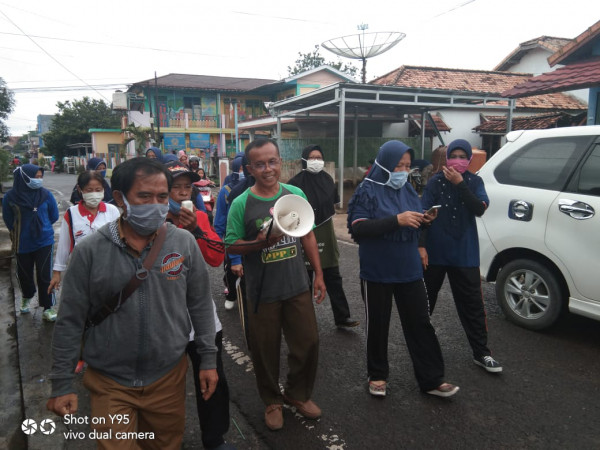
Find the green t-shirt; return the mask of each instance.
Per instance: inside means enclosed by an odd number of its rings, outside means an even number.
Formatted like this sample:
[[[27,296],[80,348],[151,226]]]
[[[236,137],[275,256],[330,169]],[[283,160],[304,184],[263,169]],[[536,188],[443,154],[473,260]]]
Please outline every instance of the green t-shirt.
[[[284,235],[278,243],[271,247],[244,255],[243,262],[246,281],[246,290],[248,299],[253,302],[258,299],[261,303],[269,303],[288,299],[303,293],[309,289],[307,272],[304,264],[300,239]],[[296,194],[306,199],[305,194],[298,187],[280,183],[279,192],[271,198],[265,198],[257,196],[248,189],[234,200],[229,210],[225,240],[225,244],[232,244],[241,239],[249,241],[255,240],[263,223],[272,218],[272,211],[275,203],[280,197],[290,194]]]

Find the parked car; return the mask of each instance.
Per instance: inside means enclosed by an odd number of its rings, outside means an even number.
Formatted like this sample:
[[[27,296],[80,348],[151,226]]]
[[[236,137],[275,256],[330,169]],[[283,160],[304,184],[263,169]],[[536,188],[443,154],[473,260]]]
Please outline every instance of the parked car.
[[[600,125],[546,130],[516,131],[507,134],[507,142],[480,170],[479,175],[483,178],[490,201],[490,206],[484,215],[477,219],[480,247],[482,279],[495,282],[497,301],[508,319],[526,328],[541,329],[551,325],[566,311],[600,320],[600,183]]]

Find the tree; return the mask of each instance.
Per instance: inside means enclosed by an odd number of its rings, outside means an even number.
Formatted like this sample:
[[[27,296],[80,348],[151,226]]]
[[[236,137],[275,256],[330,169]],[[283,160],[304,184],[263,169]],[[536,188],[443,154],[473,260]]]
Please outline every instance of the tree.
[[[7,140],[9,136],[9,130],[7,126],[4,122],[8,117],[11,112],[13,111],[15,102],[14,101],[14,93],[7,88],[3,78],[0,77],[0,142],[3,142]]]
[[[320,49],[320,45],[315,45],[315,48],[312,53],[298,53],[298,58],[295,62],[294,66],[288,66],[288,75],[295,75],[318,67],[324,65],[330,66],[352,77],[356,76],[358,69],[352,65],[341,62],[342,61],[334,62],[330,61],[326,62],[324,57],[319,54]]]
[[[66,146],[77,143],[91,143],[91,136],[88,130],[91,128],[114,129],[120,128],[120,118],[112,113],[110,106],[102,100],[91,99],[85,96],[83,99],[56,103],[59,111],[54,117],[52,122],[51,131],[43,135],[47,154],[54,155],[57,161],[62,161],[63,156],[75,154],[75,150],[71,150]]]
[[[125,129],[121,130],[128,133],[128,137],[124,139],[123,145],[127,146],[130,142],[135,141],[135,148],[137,156],[142,156],[147,144],[150,139],[150,134],[151,129],[146,127],[137,126],[131,122]]]

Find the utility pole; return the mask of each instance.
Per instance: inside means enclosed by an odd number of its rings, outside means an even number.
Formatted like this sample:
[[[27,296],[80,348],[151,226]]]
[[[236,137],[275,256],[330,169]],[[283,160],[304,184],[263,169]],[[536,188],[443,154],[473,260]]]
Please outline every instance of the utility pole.
[[[158,90],[157,79],[156,70],[155,72],[155,101],[156,113],[155,117],[157,118],[157,147],[161,149],[161,144],[160,125],[160,113],[158,99]]]

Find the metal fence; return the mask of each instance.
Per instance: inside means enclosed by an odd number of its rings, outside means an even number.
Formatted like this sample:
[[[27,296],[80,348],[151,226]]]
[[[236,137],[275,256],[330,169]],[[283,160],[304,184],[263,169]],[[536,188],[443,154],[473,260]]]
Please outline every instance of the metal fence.
[[[282,158],[286,161],[296,160],[300,159],[303,148],[312,144],[317,144],[322,148],[325,161],[333,161],[338,167],[338,148],[339,138],[310,138],[308,139],[281,139],[279,142],[280,151]],[[376,157],[378,151],[382,144],[394,138],[363,137],[359,137],[357,146],[358,150],[357,161],[357,166],[368,166],[372,160]],[[346,138],[344,145],[344,167],[352,167],[354,162],[354,138]],[[414,149],[416,155],[420,155],[421,142],[421,138],[395,138],[407,144]]]

